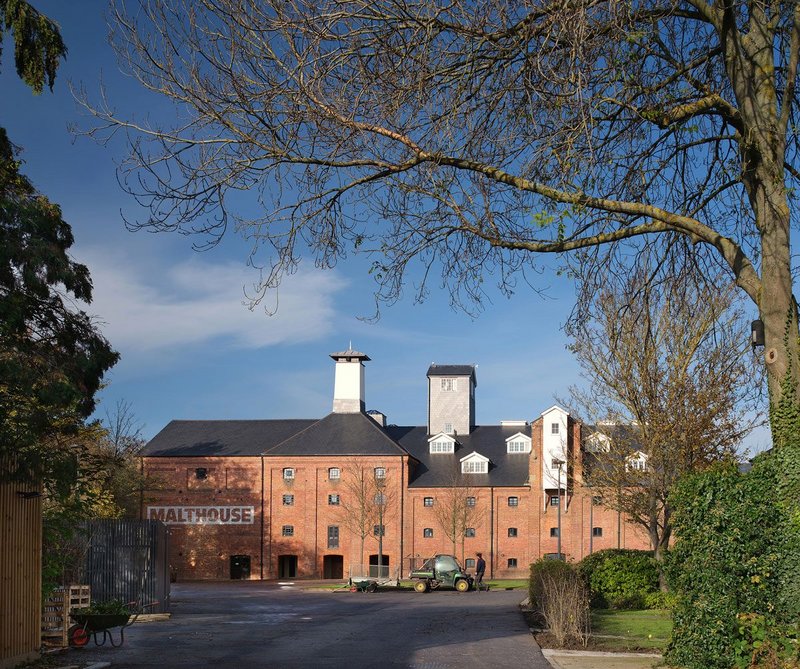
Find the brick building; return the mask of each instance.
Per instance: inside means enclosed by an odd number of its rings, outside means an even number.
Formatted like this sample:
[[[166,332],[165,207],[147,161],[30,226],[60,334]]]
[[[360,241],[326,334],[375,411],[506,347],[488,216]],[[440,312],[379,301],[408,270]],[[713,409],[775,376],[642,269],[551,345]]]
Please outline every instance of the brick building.
[[[142,517],[161,519],[171,527],[171,566],[178,579],[275,578],[343,578],[383,567],[383,573],[404,575],[412,564],[437,552],[455,553],[471,568],[477,551],[482,551],[491,577],[526,576],[529,563],[545,555],[557,555],[559,548],[567,558],[577,560],[595,550],[613,547],[648,548],[647,535],[616,512],[604,507],[582,480],[588,431],[556,405],[532,421],[505,421],[498,425],[475,425],[476,368],[469,365],[432,365],[428,370],[428,424],[420,426],[387,425],[385,414],[365,411],[365,365],[369,356],[349,350],[331,355],[336,364],[332,413],[318,420],[203,420],[170,422],[143,450],[142,467],[153,484],[143,497]]]

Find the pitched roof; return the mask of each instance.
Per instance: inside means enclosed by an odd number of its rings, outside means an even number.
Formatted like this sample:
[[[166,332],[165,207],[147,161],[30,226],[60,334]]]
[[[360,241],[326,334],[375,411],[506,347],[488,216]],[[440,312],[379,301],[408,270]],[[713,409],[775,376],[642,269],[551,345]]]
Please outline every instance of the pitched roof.
[[[454,481],[473,487],[512,487],[528,485],[530,453],[508,453],[506,439],[520,431],[520,426],[479,426],[474,428],[469,435],[456,435],[457,445],[454,453],[430,453],[428,435],[425,427],[408,427],[388,426],[387,433],[419,462],[410,475],[409,488],[450,487]],[[461,474],[461,459],[474,451],[490,459],[488,474]],[[521,431],[530,436],[530,426]]]
[[[431,377],[448,376],[452,377],[467,376],[471,377],[475,386],[477,386],[475,367],[474,365],[443,365],[431,364],[427,372],[427,377]]]
[[[167,424],[142,450],[141,455],[150,457],[201,456],[250,456],[257,455],[292,436],[316,422],[316,419],[282,419],[278,420],[174,420]]]
[[[378,425],[373,419],[362,413],[332,413],[322,419],[315,422],[296,434],[264,451],[264,455],[323,456],[364,455],[407,455],[406,451],[388,435],[386,430]]]

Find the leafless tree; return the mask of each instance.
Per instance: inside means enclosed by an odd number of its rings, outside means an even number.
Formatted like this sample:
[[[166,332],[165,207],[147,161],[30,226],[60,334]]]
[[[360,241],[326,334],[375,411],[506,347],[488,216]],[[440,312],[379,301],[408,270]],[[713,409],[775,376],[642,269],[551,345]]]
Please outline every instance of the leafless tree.
[[[588,319],[572,323],[569,332],[574,340],[570,346],[582,367],[587,387],[571,389],[576,412],[595,427],[584,447],[590,452],[585,463],[587,481],[598,491],[605,505],[619,510],[646,530],[657,560],[661,560],[672,536],[670,493],[677,480],[689,472],[702,470],[712,463],[733,457],[742,439],[760,419],[752,359],[736,308],[732,308],[733,288],[709,295],[706,284],[695,284],[690,276],[669,276],[658,282],[651,280],[659,272],[650,268],[618,284],[610,282],[586,304]]]
[[[724,268],[757,308],[764,323],[771,400],[780,401],[785,376],[792,393],[800,398],[797,310],[792,290],[791,217],[796,216],[797,72],[800,59],[800,5],[793,2],[745,2],[741,0],[455,0],[444,4],[426,0],[144,0],[129,12],[123,0],[112,10],[111,39],[125,70],[151,91],[175,102],[175,121],[162,126],[145,115],[124,117],[106,99],[82,99],[97,119],[90,131],[100,138],[127,131],[132,151],[120,178],[151,214],[142,224],[153,229],[204,232],[217,239],[232,221],[258,247],[252,262],[266,270],[260,288],[274,287],[283,273],[293,271],[307,247],[319,266],[330,266],[353,251],[373,251],[377,296],[392,301],[401,293],[408,264],[418,262],[425,278],[416,288],[424,297],[431,274],[439,271],[456,305],[479,308],[488,276],[510,294],[537,269],[538,254],[574,252],[602,263],[605,255],[660,238],[685,237],[710,262]],[[242,190],[256,193],[262,206],[259,215],[246,219],[237,208]]]
[[[447,538],[451,541],[453,549],[453,555],[457,555],[457,545],[460,541],[460,555],[463,564],[464,556],[464,544],[467,527],[474,527],[479,524],[483,516],[483,509],[478,506],[476,491],[458,472],[454,472],[446,486],[438,489],[435,497],[433,510],[435,518]]]
[[[387,519],[394,516],[396,500],[387,469],[382,468],[386,476],[377,477],[374,463],[352,458],[342,471],[342,493],[340,499],[340,522],[350,532],[360,540],[360,561],[364,567],[364,550],[366,538],[372,535],[377,539],[379,548],[379,567],[383,565],[383,532]],[[374,532],[377,525],[378,533]]]

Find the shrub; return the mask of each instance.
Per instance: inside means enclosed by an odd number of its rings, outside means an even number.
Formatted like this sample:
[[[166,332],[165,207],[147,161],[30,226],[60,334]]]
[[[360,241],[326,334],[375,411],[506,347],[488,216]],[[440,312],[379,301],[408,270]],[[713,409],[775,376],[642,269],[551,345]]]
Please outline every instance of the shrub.
[[[757,458],[750,473],[741,475],[734,465],[722,466],[688,477],[680,482],[671,495],[676,541],[667,559],[667,578],[677,597],[673,618],[673,635],[665,658],[668,663],[691,669],[729,669],[733,667],[772,667],[797,666],[796,622],[798,617],[797,574],[800,569],[800,528],[796,512],[796,490],[787,496],[788,485],[796,483],[800,449],[788,443],[781,448]]]
[[[531,564],[530,570],[529,593],[530,604],[531,608],[541,613],[541,605],[543,593],[543,579],[547,576],[557,577],[562,576],[569,575],[574,573],[574,567],[565,561],[548,559],[543,558]]]
[[[592,605],[596,608],[640,609],[646,607],[646,597],[658,590],[659,567],[649,551],[609,549],[597,552],[583,559],[579,565],[579,571],[589,587]]]
[[[559,646],[563,646],[569,641],[575,641],[585,646],[588,642],[590,627],[590,612],[588,591],[582,579],[574,569],[565,570],[552,570],[541,575],[541,589],[539,606],[547,628]]]
[[[644,597],[644,608],[654,610],[669,610],[674,608],[676,601],[675,595],[673,593],[657,591],[650,593]]]

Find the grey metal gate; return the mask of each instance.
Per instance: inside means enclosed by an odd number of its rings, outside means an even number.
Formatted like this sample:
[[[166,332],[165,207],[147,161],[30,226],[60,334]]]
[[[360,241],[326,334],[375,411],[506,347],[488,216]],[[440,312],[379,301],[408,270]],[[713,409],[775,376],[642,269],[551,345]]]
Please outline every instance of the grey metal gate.
[[[162,522],[154,520],[121,520],[95,520],[86,522],[86,535],[89,543],[86,562],[86,582],[90,584],[92,600],[100,602],[115,599],[125,602],[139,602],[144,605],[157,603],[144,609],[144,613],[169,612],[170,587],[168,555],[168,529]]]

